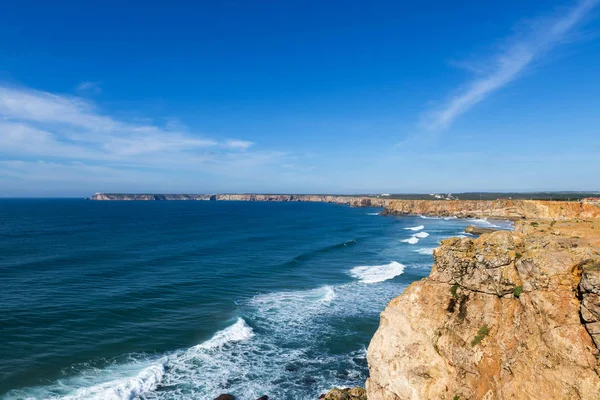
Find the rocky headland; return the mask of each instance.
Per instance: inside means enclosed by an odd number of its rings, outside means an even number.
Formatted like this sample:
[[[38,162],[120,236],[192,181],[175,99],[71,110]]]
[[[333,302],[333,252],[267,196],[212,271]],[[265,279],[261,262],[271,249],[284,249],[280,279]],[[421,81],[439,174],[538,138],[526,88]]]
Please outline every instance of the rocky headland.
[[[357,207],[386,207],[388,200],[384,198],[365,196],[322,195],[288,194],[130,194],[108,193],[95,193],[88,199],[98,201],[201,201],[242,201],[273,202],[322,202],[349,205]]]
[[[451,200],[447,201],[423,200],[389,200],[386,205],[383,214],[388,215],[418,215],[465,218],[484,218],[517,220],[522,219],[560,219],[583,218],[600,218],[600,207],[597,199],[592,198],[579,201],[518,200],[503,199],[493,200]]]
[[[429,277],[413,283],[403,294],[391,301],[381,315],[380,325],[369,346],[368,357],[370,376],[366,385],[369,400],[444,399],[600,399],[600,219],[564,218],[565,210],[581,215],[598,215],[596,210],[542,204],[531,208],[542,211],[538,218],[516,222],[514,231],[500,231],[483,234],[477,238],[451,238],[443,241],[440,247],[434,251],[434,264]],[[561,220],[544,218],[548,216],[564,216]]]

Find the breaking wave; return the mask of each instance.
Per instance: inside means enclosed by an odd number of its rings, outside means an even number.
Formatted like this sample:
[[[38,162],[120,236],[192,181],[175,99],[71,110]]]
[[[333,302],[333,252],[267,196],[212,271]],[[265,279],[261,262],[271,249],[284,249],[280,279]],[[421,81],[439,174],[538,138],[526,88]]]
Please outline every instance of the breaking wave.
[[[246,340],[250,338],[254,335],[252,328],[248,326],[245,320],[239,317],[235,323],[226,329],[217,332],[211,339],[191,348],[190,350],[210,349],[221,348],[228,343]]]
[[[410,244],[415,244],[419,242],[419,238],[418,238],[414,236],[409,237],[411,238],[401,240],[401,242],[407,243]]]
[[[376,283],[388,280],[400,275],[404,272],[405,266],[393,260],[391,263],[382,265],[370,266],[358,266],[351,269],[349,274],[365,283]]]
[[[432,255],[435,248],[422,248],[414,250],[417,253],[424,255]]]
[[[112,365],[101,369],[97,368],[81,370],[79,375],[65,379],[61,379],[51,386],[17,390],[7,393],[4,399],[38,398],[72,400],[128,400],[144,396],[144,398],[154,398],[158,387],[173,380],[174,374],[184,366],[201,359],[208,354],[222,351],[227,346],[250,339],[254,335],[252,329],[241,317],[234,324],[214,334],[212,338],[202,343],[185,350],[180,350],[155,359],[139,354],[130,354],[131,362],[119,365]]]
[[[63,378],[47,386],[10,391],[5,399],[35,398],[79,400],[86,399],[102,399],[115,400],[140,398],[145,400],[212,399],[223,393],[231,393],[243,400],[253,400],[265,394],[274,400],[303,400],[314,398],[332,387],[363,383],[367,373],[365,349],[361,343],[367,343],[378,321],[378,315],[389,300],[401,293],[413,276],[407,273],[403,278],[393,279],[405,273],[405,268],[427,270],[432,266],[427,257],[418,257],[413,253],[432,255],[434,248],[407,247],[386,236],[386,243],[393,242],[393,249],[384,256],[388,260],[401,259],[405,255],[420,260],[420,264],[392,262],[386,264],[357,266],[349,270],[345,263],[337,263],[337,271],[354,277],[351,282],[308,289],[270,292],[235,299],[237,320],[224,329],[217,331],[207,340],[193,346],[167,353],[149,354],[131,353],[115,362],[72,369],[72,377]],[[290,265],[310,265],[324,253],[338,254],[346,249],[356,251],[367,240],[356,234],[356,240],[337,239],[330,245],[307,251],[296,257],[286,256],[283,260],[292,260]],[[408,238],[401,241],[412,245],[429,236],[423,225],[405,228]],[[437,224],[448,224],[448,232],[440,231],[444,235],[457,231],[462,222],[428,222],[427,230],[437,239],[440,234]],[[344,331],[346,336],[340,334],[340,327],[345,328],[351,324],[369,327],[363,338],[360,331]],[[280,287],[294,287],[292,282],[282,281]],[[322,282],[316,274],[311,282]],[[435,245],[433,240],[427,238],[424,243]],[[344,341],[344,352],[340,351],[340,341]]]

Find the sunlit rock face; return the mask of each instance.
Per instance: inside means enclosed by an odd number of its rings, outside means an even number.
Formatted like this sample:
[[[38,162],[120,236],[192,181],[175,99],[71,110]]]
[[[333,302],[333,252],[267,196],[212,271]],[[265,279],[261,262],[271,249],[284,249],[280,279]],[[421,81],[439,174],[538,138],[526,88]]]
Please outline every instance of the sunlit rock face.
[[[544,220],[517,222],[514,232],[501,231],[485,234],[477,238],[452,238],[444,241],[434,253],[434,265],[429,277],[414,283],[401,295],[390,302],[381,316],[380,325],[369,346],[368,353],[370,377],[366,385],[369,400],[442,399],[598,399],[600,388],[599,340],[600,334],[600,219],[556,221]]]
[[[444,201],[422,200],[389,200],[385,213],[392,215],[404,215],[413,214],[417,215],[450,216],[476,218],[491,218],[512,219],[516,220],[525,218],[530,219],[559,219],[582,218],[600,218],[600,203],[588,199],[578,202],[531,200],[501,200],[456,200]]]

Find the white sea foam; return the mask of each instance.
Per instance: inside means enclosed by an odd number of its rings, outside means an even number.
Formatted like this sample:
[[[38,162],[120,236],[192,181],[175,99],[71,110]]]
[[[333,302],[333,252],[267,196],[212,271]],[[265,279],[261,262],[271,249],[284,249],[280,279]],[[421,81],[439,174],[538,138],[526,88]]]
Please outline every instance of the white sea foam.
[[[414,236],[409,237],[411,238],[401,240],[401,242],[407,243],[410,244],[415,244],[419,242],[419,238],[418,238]]]
[[[414,250],[414,251],[420,254],[427,255],[432,255],[435,248],[421,248]]]
[[[406,230],[418,231],[423,229],[425,228],[424,225],[418,225],[420,226],[411,227],[403,228]]]
[[[83,370],[77,375],[59,380],[52,385],[13,390],[5,394],[3,399],[7,400],[20,399],[37,399],[90,400],[128,400],[149,394],[156,389],[161,382],[165,374],[166,356],[159,359],[147,360],[134,360],[129,363],[118,365],[111,365],[101,369],[96,368]]]
[[[326,293],[322,300],[323,302],[328,303],[332,301],[336,296],[336,294],[333,288],[329,286],[326,286]]]
[[[135,398],[155,390],[162,380],[165,373],[165,365],[160,362],[145,368],[132,377],[126,377],[105,382],[87,387],[83,387],[76,390],[73,394],[63,397],[64,400],[82,400],[86,399],[95,400],[126,400]]]
[[[425,238],[429,236],[429,233],[425,232],[419,232],[415,234],[412,236],[419,238]]]
[[[382,265],[370,266],[358,266],[351,269],[350,274],[364,283],[376,283],[388,280],[400,275],[404,272],[405,266],[393,260],[391,263]]]
[[[303,305],[305,306],[313,304],[316,302],[329,302],[335,298],[335,292],[332,286],[326,285],[319,288],[299,291],[290,291],[278,292],[255,296],[251,301],[253,304],[261,306],[277,306],[285,304]]]
[[[249,339],[254,335],[253,330],[250,326],[248,326],[245,320],[239,317],[234,324],[218,332],[210,339],[192,348],[193,349],[209,349],[220,348],[228,343],[241,341]]]
[[[388,301],[402,291],[405,285],[399,282],[389,280],[375,285],[366,285],[361,280],[335,286],[323,286],[315,289],[268,293],[256,296],[238,304],[240,314],[245,316],[201,344],[157,357],[140,354],[129,354],[129,361],[121,365],[114,364],[104,367],[81,370],[70,380],[63,379],[50,386],[10,392],[6,399],[42,398],[47,399],[59,399],[70,395],[69,400],[98,399],[115,400],[141,398],[148,400],[210,399],[228,391],[241,399],[255,399],[265,394],[276,400],[304,400],[333,386],[344,386],[365,381],[365,348],[361,346],[344,354],[320,349],[318,343],[332,343],[339,328],[336,324],[348,317],[373,320]]]
[[[157,357],[137,354],[129,354],[130,360],[123,365],[112,365],[78,370],[76,379],[62,379],[50,387],[45,387],[36,392],[29,390],[5,399],[42,398],[56,399],[71,395],[71,399],[95,398],[118,399],[142,398],[146,400],[210,399],[228,391],[241,399],[255,399],[266,394],[275,400],[305,400],[333,386],[347,386],[354,382],[365,382],[366,363],[362,346],[344,354],[329,352],[327,348],[336,348],[336,336],[341,326],[347,326],[347,319],[373,321],[389,300],[401,292],[406,286],[401,279],[391,279],[404,273],[404,265],[394,262],[386,265],[364,266],[360,269],[348,271],[356,279],[344,285],[324,286],[315,289],[266,293],[237,302],[237,313],[244,317],[201,344]],[[428,224],[428,232],[447,234],[462,228],[456,222],[434,221]],[[423,257],[421,264],[410,264],[407,268],[429,270],[432,264]],[[424,228],[408,233],[416,235],[405,241],[417,243]],[[412,246],[418,254],[431,254],[433,249]],[[437,230],[438,224],[445,224],[451,227],[451,231]],[[397,249],[388,258],[395,259]]]
[[[512,226],[510,222],[506,226],[506,222],[503,226],[501,221],[493,221],[497,223],[494,223],[490,221],[486,218],[481,218],[477,219],[470,219],[469,221],[476,225],[484,227],[505,228],[509,228]]]
[[[371,213],[367,213],[367,215],[372,215],[373,216],[381,214],[378,212],[373,212]]]
[[[55,384],[48,387],[39,387],[23,390],[14,391],[7,394],[7,399],[30,398],[40,398],[71,400],[128,400],[140,397],[153,398],[157,395],[155,389],[166,379],[173,380],[173,374],[167,376],[167,369],[176,371],[182,366],[186,366],[196,360],[222,351],[225,346],[250,339],[254,336],[253,331],[241,317],[234,324],[214,334],[212,338],[200,344],[185,350],[180,350],[159,358],[149,359],[140,355],[132,355],[132,362],[100,369],[82,370],[79,375],[66,379],[61,379]]]

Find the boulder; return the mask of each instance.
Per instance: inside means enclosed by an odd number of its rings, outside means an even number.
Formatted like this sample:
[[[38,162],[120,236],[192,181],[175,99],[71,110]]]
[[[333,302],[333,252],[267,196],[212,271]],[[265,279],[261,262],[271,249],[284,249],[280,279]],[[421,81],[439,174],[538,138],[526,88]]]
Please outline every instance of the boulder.
[[[356,387],[352,388],[344,388],[346,389],[335,388],[331,390],[326,394],[319,397],[319,399],[332,400],[367,400],[366,392],[364,388]]]
[[[495,231],[499,230],[495,228],[489,228],[481,227],[474,225],[469,225],[465,228],[465,232],[469,234],[478,235],[495,232]]]
[[[235,400],[235,397],[229,394],[222,394],[213,400]]]

